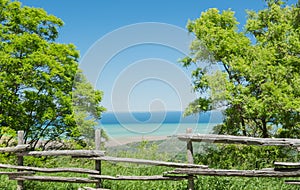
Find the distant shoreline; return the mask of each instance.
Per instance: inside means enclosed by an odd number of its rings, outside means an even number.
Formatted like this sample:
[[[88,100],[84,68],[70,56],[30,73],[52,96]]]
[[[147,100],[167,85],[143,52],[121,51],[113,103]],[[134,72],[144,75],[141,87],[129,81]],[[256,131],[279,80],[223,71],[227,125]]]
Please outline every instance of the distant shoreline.
[[[112,138],[105,142],[105,147],[113,147],[120,146],[132,143],[141,142],[145,140],[150,141],[155,141],[164,140],[168,139],[168,136],[133,136],[131,137],[126,137]]]

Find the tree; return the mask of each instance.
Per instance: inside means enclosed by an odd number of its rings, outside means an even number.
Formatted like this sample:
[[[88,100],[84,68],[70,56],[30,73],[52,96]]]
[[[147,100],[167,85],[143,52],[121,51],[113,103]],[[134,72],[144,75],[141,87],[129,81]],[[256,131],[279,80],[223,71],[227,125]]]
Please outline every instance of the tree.
[[[93,86],[87,80],[83,73],[80,70],[76,75],[74,80],[73,93],[72,98],[75,115],[75,119],[76,123],[80,126],[79,131],[81,136],[81,140],[85,143],[91,146],[94,142],[95,136],[94,128],[90,126],[96,126],[101,116],[101,113],[107,109],[98,104],[102,101],[103,92],[98,90],[94,90]],[[101,131],[101,136],[107,140],[108,137],[103,129]]]
[[[80,138],[81,134],[79,127],[76,123],[72,94],[75,76],[78,71],[78,60],[79,54],[74,45],[70,44],[62,44],[55,42],[58,36],[58,28],[63,26],[63,21],[52,15],[48,15],[43,9],[27,7],[27,6],[22,7],[20,2],[5,0],[0,0],[0,93],[0,127],[7,127],[16,131],[21,130],[25,130],[25,143],[29,143],[33,148],[36,147],[40,139],[44,140],[44,145],[52,141],[57,141],[62,138]],[[95,104],[101,102],[99,91],[97,96],[92,97]],[[95,116],[100,117],[100,109]]]
[[[189,21],[187,27],[189,31],[195,34],[197,39],[191,44],[191,56],[182,59],[183,65],[189,67],[196,64],[196,68],[192,73],[194,80],[194,90],[202,95],[188,106],[185,114],[189,114],[215,109],[221,106],[225,107],[224,112],[225,118],[223,124],[215,128],[219,133],[228,134],[267,137],[273,136],[286,137],[299,137],[300,127],[300,92],[299,88],[300,82],[300,11],[299,6],[285,4],[281,1],[267,0],[267,8],[258,12],[248,11],[248,19],[243,32],[238,31],[238,24],[233,11],[227,10],[220,13],[217,9],[213,8],[203,12],[199,18],[193,21]],[[219,65],[222,72],[209,72],[209,65]]]

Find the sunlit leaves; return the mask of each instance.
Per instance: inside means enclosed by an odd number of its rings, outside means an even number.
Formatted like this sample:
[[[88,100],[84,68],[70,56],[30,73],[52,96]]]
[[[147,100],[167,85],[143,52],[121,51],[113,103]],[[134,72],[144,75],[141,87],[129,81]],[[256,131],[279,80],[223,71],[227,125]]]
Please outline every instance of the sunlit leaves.
[[[72,100],[73,104],[76,124],[79,126],[78,131],[85,142],[89,144],[94,141],[94,134],[95,134],[93,126],[97,125],[103,111],[106,109],[100,105],[101,99],[102,101],[103,92],[98,90],[94,90],[93,86],[89,83],[81,71],[76,74],[74,81],[72,96]],[[105,136],[103,131],[102,136]]]
[[[71,137],[78,138],[83,134],[79,131],[75,118],[72,97],[75,76],[78,71],[78,63],[79,53],[74,45],[70,44],[61,44],[54,42],[58,36],[58,28],[62,26],[63,22],[57,17],[48,14],[42,9],[21,6],[21,3],[16,1],[0,0],[0,88],[0,126],[9,128],[16,131],[21,130],[25,130],[25,141],[35,147],[40,139],[45,144],[52,140],[58,140],[63,137],[67,138]],[[95,94],[86,101],[93,102],[95,110],[93,113],[95,118],[99,118],[100,114],[103,110],[99,104],[102,94],[94,90],[89,86],[90,95]],[[84,85],[89,85],[86,81]],[[91,125],[88,126],[93,129]]]
[[[187,28],[196,35],[197,39],[191,44],[191,57],[188,61],[198,64],[198,69],[193,70],[192,75],[194,79],[194,88],[196,92],[202,93],[201,97],[209,101],[196,101],[190,104],[188,113],[193,113],[197,111],[207,111],[203,108],[215,109],[218,105],[226,105],[224,125],[217,128],[224,133],[228,133],[267,137],[271,135],[285,136],[289,135],[294,137],[299,127],[300,115],[299,109],[300,107],[299,101],[300,97],[299,90],[300,35],[297,23],[300,9],[295,6],[287,6],[281,1],[272,1],[267,1],[267,8],[257,12],[252,11],[248,11],[248,19],[245,28],[245,32],[239,32],[237,28],[238,23],[234,16],[234,12],[230,10],[224,11],[220,13],[217,9],[210,9],[201,14],[200,18],[193,21],[189,21]],[[208,60],[212,60],[212,56],[214,61],[209,62],[222,65],[221,69],[226,76],[221,75],[217,76],[216,73],[210,73],[203,70],[204,66]],[[282,128],[276,132],[275,127]]]

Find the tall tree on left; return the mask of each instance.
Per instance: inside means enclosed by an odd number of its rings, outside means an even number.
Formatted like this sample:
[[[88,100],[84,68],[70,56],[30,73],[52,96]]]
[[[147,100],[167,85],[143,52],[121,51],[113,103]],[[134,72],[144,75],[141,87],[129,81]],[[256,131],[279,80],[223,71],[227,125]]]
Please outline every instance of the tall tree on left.
[[[36,147],[39,140],[42,139],[47,143],[54,140],[57,141],[63,138],[80,138],[81,134],[79,128],[76,124],[74,106],[72,100],[72,90],[74,90],[74,79],[78,70],[78,63],[79,53],[74,45],[70,44],[62,44],[55,42],[58,36],[58,31],[59,27],[63,26],[63,21],[56,17],[48,14],[42,9],[22,6],[20,2],[5,0],[0,0],[0,107],[0,125],[1,129],[25,130],[25,142],[31,144],[32,148]],[[96,94],[93,106],[96,108],[101,107],[99,104],[102,94],[91,89]],[[100,117],[101,111],[95,116]]]

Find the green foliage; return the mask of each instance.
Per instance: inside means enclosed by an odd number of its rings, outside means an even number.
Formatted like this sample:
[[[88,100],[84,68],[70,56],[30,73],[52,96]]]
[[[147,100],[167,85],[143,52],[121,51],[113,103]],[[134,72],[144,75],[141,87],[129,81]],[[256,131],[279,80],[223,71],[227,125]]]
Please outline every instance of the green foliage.
[[[186,181],[114,181],[104,180],[103,184],[105,188],[114,189],[121,189],[128,190],[137,189],[142,190],[155,189],[175,189],[180,190],[186,189],[187,185]],[[115,163],[103,162],[103,166],[104,170],[102,174],[115,176],[118,175],[132,175],[136,176],[151,175],[162,175],[162,173],[171,169],[167,167],[151,166],[135,164]],[[137,158],[144,159],[157,160],[168,161],[167,153],[158,152],[158,144],[150,141],[145,140],[138,143],[129,144],[130,148],[123,150],[124,149],[119,150],[115,149],[112,156],[122,157]],[[110,169],[104,169],[108,167]]]
[[[198,177],[195,184],[195,189],[200,190],[229,190],[227,189],[236,190],[262,190],[260,189],[267,190],[298,190],[299,188],[298,186],[294,185],[288,185],[284,183],[284,179],[276,178],[251,178],[223,177],[212,177],[209,176],[205,177]]]
[[[116,149],[113,148],[113,147],[106,151],[110,154],[116,157],[120,157],[137,158],[143,159],[158,160],[167,161],[168,159],[168,154],[165,152],[158,152],[158,146],[160,141],[156,142],[154,141],[143,140],[143,141],[135,143],[131,143],[127,145],[126,145],[122,148],[116,147]]]
[[[94,90],[93,86],[88,82],[86,78],[80,70],[76,75],[74,81],[73,91],[72,98],[75,115],[75,120],[77,125],[81,127],[78,128],[82,140],[89,145],[92,146],[95,138],[95,131],[93,127],[97,125],[98,121],[101,117],[101,113],[106,110],[105,108],[100,105],[101,99],[102,101],[103,92],[98,90]],[[101,136],[107,140],[108,138],[104,130],[101,130]]]
[[[193,21],[189,21],[187,27],[189,31],[195,34],[197,38],[191,45],[191,57],[182,59],[184,67],[196,65],[197,69],[191,73],[194,80],[194,89],[201,94],[200,98],[190,104],[185,113],[190,114],[217,108],[225,108],[224,113],[225,117],[224,124],[215,129],[217,133],[265,137],[275,136],[284,137],[299,137],[300,121],[300,93],[299,89],[300,81],[300,51],[300,38],[299,21],[300,9],[296,6],[287,6],[281,1],[275,1],[267,0],[267,8],[258,12],[248,11],[248,19],[243,32],[238,31],[238,24],[233,11],[227,10],[220,13],[217,9],[213,8],[203,12],[199,18]],[[219,72],[211,72],[211,65],[222,68],[223,74]]]
[[[0,132],[0,147],[2,146],[7,147],[8,145],[12,145],[16,144],[15,138],[17,135],[16,131],[12,129],[9,127],[3,127],[5,126],[1,127]]]
[[[207,165],[211,168],[229,169],[250,170],[268,168],[274,167],[273,163],[276,161],[287,162],[296,162],[298,159],[298,152],[295,150],[288,147],[280,147],[272,146],[262,147],[250,145],[210,145],[205,142],[202,146],[202,151],[195,156],[195,163],[199,163]]]
[[[53,42],[57,37],[58,32],[57,29],[63,24],[61,20],[51,15],[48,15],[44,10],[26,7],[21,7],[20,2],[10,2],[5,0],[1,0],[2,7],[0,7],[1,17],[0,21],[1,23],[0,29],[1,33],[0,39],[1,43],[0,48],[0,79],[1,83],[0,87],[1,91],[0,120],[1,126],[6,126],[16,130],[25,130],[25,141],[35,146],[38,139],[43,138],[56,139],[61,133],[66,132],[66,135],[72,136],[72,129],[76,127],[71,115],[71,99],[70,92],[72,88],[73,77],[77,70],[77,63],[78,53],[73,45],[64,45]]]
[[[225,169],[253,170],[257,169],[270,168],[274,168],[273,161],[292,162],[297,162],[299,159],[299,153],[293,149],[285,147],[278,147],[272,146],[264,147],[244,145],[211,145],[207,143],[202,143],[202,151],[195,155],[195,163],[208,165],[210,168]],[[284,184],[285,179],[279,178],[255,178],[233,177],[203,177],[199,176],[196,182],[197,189],[260,189],[298,189],[298,187]]]
[[[55,42],[58,36],[58,30],[63,24],[62,20],[52,15],[47,14],[43,9],[22,6],[19,1],[0,0],[0,92],[0,126],[8,128],[15,131],[21,130],[25,130],[25,143],[31,144],[32,148],[36,147],[40,139],[44,140],[44,145],[52,141],[59,141],[62,137],[67,138],[81,138],[91,133],[93,122],[89,124],[89,120],[79,123],[83,125],[81,130],[76,123],[75,114],[78,114],[77,118],[82,118],[90,116],[89,114],[98,119],[101,113],[104,109],[98,105],[101,100],[102,94],[100,91],[94,91],[81,74],[77,77],[75,77],[78,70],[78,61],[79,53],[74,45],[70,44],[60,44]],[[85,96],[82,101],[89,101],[86,103],[92,103],[91,109],[86,112],[74,110],[72,99],[72,90],[87,90]],[[76,86],[73,85],[75,79]],[[89,131],[84,133],[85,129]]]

